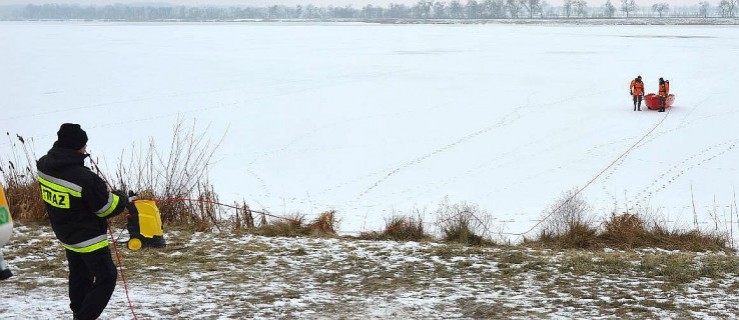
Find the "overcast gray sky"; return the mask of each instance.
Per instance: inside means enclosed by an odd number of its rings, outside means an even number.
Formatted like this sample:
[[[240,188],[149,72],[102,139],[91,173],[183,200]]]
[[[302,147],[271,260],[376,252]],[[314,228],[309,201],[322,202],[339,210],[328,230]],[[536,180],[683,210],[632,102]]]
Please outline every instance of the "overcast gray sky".
[[[169,0],[153,1],[131,0],[2,0],[1,2],[7,4],[41,4],[48,3],[71,4],[92,5],[90,4],[103,5],[118,3],[129,4],[140,4],[149,2],[158,3],[167,3],[179,5],[193,6],[198,5],[244,5],[261,6],[277,4],[290,5],[305,4],[312,4],[322,6],[326,6],[331,4],[337,6],[342,6],[350,4],[356,7],[361,7],[367,4],[371,4],[384,7],[391,3],[408,4],[413,4],[418,2],[418,0]],[[673,6],[688,6],[697,4],[700,0],[636,0],[637,5],[642,6],[650,6],[655,3],[668,3]],[[590,7],[596,7],[604,4],[607,0],[586,0]],[[562,4],[563,0],[545,0],[551,5],[558,6]],[[708,0],[709,3],[714,6],[718,4],[719,0]],[[610,0],[616,7],[621,1],[619,0]],[[442,0],[442,2],[450,2],[453,0]],[[458,0],[462,3],[466,3],[466,0]]]

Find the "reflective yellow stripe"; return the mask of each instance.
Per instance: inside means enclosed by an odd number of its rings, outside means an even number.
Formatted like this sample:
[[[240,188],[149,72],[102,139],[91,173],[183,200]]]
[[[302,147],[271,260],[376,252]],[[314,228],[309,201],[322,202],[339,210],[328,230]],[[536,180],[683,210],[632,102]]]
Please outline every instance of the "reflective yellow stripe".
[[[38,175],[38,179],[39,183],[47,187],[48,188],[53,189],[57,191],[64,192],[76,197],[82,197],[81,192],[72,189],[55,183],[49,181]]]
[[[60,192],[48,187],[44,184],[40,184],[42,199],[47,203],[55,207],[65,209],[69,209],[70,205],[69,198],[70,198],[69,194],[64,192]]]
[[[91,245],[79,248],[70,246],[65,244],[61,244],[67,249],[75,252],[82,253],[88,253],[108,246],[109,244],[108,240],[107,238],[102,241],[95,243]]]
[[[120,197],[110,192],[110,196],[112,196],[112,201],[110,201],[99,210],[98,211],[97,216],[102,217],[100,218],[105,217],[109,215],[114,211],[118,204],[120,199]]]

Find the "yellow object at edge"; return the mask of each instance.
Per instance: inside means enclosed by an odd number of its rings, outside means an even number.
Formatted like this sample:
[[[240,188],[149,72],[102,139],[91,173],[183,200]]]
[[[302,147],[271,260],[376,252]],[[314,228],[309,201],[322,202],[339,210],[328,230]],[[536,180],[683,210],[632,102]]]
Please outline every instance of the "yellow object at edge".
[[[155,236],[162,236],[163,234],[161,218],[158,207],[157,207],[155,202],[150,200],[138,200],[134,202],[138,214],[140,234],[147,238],[152,238]]]
[[[142,243],[140,239],[134,238],[133,238],[128,241],[128,245],[127,243],[129,249],[134,251],[138,250],[142,247]]]

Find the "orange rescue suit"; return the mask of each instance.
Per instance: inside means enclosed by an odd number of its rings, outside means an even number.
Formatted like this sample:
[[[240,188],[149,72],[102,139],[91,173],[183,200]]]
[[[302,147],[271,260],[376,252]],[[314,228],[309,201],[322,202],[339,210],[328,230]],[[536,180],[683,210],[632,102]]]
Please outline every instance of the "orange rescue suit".
[[[634,96],[639,96],[644,94],[644,83],[641,81],[632,80],[630,86],[630,90]]]
[[[659,96],[666,97],[668,94],[669,96],[669,82],[665,81],[664,83],[660,84],[659,85]]]

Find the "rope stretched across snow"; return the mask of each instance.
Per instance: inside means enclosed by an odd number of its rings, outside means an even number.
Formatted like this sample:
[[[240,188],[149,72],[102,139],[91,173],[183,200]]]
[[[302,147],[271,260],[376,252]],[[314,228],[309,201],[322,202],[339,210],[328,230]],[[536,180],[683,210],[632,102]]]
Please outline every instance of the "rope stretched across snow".
[[[575,192],[558,206],[540,220],[530,228],[523,232],[519,233],[509,233],[501,232],[500,235],[518,236],[522,236],[527,234],[535,229],[554,214],[559,211],[562,207],[581,193],[606,172],[640,144],[644,140],[655,130],[662,124],[669,114],[671,110],[670,107],[663,117],[648,131],[637,141],[615,159],[606,167],[598,173],[584,185]]]

